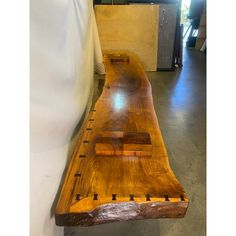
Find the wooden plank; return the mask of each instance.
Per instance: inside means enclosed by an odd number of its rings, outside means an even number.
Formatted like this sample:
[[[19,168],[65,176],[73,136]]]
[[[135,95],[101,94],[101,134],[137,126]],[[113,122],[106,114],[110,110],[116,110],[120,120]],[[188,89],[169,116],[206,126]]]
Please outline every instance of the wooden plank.
[[[156,71],[157,65],[158,34],[159,9],[159,5],[153,5],[147,4],[137,5],[95,5],[95,12],[98,29],[99,36],[101,44],[102,50],[128,50],[134,52],[140,59],[143,66],[146,71]]]
[[[96,138],[95,145],[95,149],[96,155],[117,156],[151,156],[152,152],[152,146],[149,133],[143,133],[145,132],[140,133],[134,132],[123,132],[122,136],[117,137],[117,135],[104,137],[105,136],[99,136]]]
[[[72,157],[56,209],[56,224],[62,226],[91,225],[117,221],[149,218],[184,217],[188,204],[188,198],[181,185],[176,178],[169,165],[167,154],[153,106],[151,87],[138,59],[131,53],[105,53],[104,60],[106,71],[106,80],[102,94],[92,110],[82,131],[81,139],[79,140]],[[119,139],[122,152],[132,150],[127,155],[111,155],[96,153],[96,145],[99,137],[113,139],[112,145]],[[132,152],[143,150],[142,145],[146,146],[151,155],[133,155]],[[113,63],[115,58],[117,63]],[[124,148],[124,144],[129,145]]]

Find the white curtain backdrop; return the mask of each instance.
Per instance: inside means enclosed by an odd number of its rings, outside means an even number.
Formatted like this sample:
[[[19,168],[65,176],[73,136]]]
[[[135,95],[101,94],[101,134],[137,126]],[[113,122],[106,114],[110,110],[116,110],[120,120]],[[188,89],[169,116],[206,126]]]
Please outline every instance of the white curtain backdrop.
[[[93,89],[94,70],[100,73],[104,73],[104,68],[102,62],[102,55],[96,25],[92,4],[93,0],[31,0],[31,16],[30,25],[31,37],[30,41],[31,51],[30,111],[31,146],[30,165],[30,200],[31,236],[49,236],[54,235],[58,236],[63,235],[63,227],[56,227],[54,217],[51,213],[54,209],[52,205],[60,183],[62,174],[66,165],[69,142],[76,125],[80,119],[85,109]]]

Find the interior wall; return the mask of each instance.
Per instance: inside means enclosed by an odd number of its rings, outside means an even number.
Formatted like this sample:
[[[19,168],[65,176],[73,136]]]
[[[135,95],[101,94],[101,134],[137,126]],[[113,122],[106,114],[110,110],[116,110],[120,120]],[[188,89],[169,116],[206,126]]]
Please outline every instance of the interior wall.
[[[42,235],[49,236],[54,235],[58,236],[63,235],[63,227],[55,227],[54,214],[55,207],[53,204],[67,160],[68,148],[72,134],[86,107],[93,89],[94,65],[94,59],[96,62],[96,69],[101,72],[105,72],[102,62],[102,56],[98,38],[95,19],[93,9],[93,2],[89,0],[31,0],[30,39],[31,62],[30,69],[31,76],[30,85],[30,137],[31,141],[30,145],[31,149],[30,160],[30,211],[31,227],[30,232],[32,236],[37,236]]]

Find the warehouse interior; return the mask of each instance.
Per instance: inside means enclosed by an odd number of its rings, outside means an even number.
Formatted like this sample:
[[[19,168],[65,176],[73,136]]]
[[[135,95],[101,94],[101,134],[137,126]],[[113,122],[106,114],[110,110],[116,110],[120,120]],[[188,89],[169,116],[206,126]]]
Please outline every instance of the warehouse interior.
[[[189,235],[193,236],[206,235],[206,50],[206,0],[105,0],[83,1],[75,0],[71,1],[61,0],[45,1],[31,0],[31,24],[30,28],[31,40],[31,67],[30,134],[31,138],[30,171],[30,213],[31,235],[59,236],[66,235],[96,236],[100,235],[129,236],[133,235],[142,236],[160,235],[169,236]],[[152,88],[153,103],[168,154],[171,167],[188,194],[190,203],[185,217],[180,219],[152,219],[118,222],[87,227],[60,227],[55,225],[55,210],[72,151],[77,140],[79,131],[91,108],[95,104],[102,92],[106,73],[103,62],[103,53],[107,50],[126,50],[134,52],[140,59]]]

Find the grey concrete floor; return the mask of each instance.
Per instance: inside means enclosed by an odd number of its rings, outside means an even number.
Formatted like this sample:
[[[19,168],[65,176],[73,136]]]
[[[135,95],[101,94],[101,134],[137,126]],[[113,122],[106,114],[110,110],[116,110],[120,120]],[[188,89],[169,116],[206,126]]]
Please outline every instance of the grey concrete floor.
[[[79,227],[65,228],[65,236],[73,235],[76,236],[202,236],[206,235],[206,143],[206,59],[205,54],[194,50],[184,49],[183,68],[172,72],[149,72],[147,74],[152,86],[153,99],[155,108],[164,140],[169,156],[169,160],[173,171],[184,187],[188,195],[190,202],[186,215],[183,219],[168,219],[142,220],[126,222],[122,222],[100,225],[89,227]],[[100,82],[99,91],[102,87],[102,82]],[[100,93],[96,93],[96,97]]]

